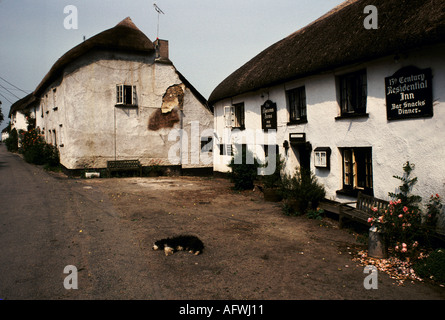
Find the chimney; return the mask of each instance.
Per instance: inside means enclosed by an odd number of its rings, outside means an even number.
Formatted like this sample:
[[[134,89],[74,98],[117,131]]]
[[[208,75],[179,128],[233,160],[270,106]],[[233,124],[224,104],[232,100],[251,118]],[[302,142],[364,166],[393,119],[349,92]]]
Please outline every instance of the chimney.
[[[168,40],[164,40],[156,39],[156,40],[154,43],[156,51],[156,60],[167,61],[169,61],[169,55]]]

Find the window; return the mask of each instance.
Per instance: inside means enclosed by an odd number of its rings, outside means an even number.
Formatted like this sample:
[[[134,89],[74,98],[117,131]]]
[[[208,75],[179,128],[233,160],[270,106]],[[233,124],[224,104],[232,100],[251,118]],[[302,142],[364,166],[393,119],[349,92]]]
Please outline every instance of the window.
[[[289,123],[303,123],[307,122],[306,104],[306,100],[305,87],[301,87],[286,91],[287,102],[288,106],[289,118]]]
[[[264,151],[265,157],[267,159],[272,152],[271,152],[274,148],[275,153],[274,154],[275,156],[279,154],[279,146],[277,145],[262,145]]]
[[[314,150],[314,163],[315,167],[320,168],[330,169],[330,159],[331,149],[328,147],[319,147]]]
[[[137,106],[137,101],[136,86],[126,85],[117,85],[116,88],[116,104],[119,105]]]
[[[244,103],[239,103],[232,106],[228,106],[224,107],[224,111],[225,123],[226,127],[243,129],[246,127],[245,126]]]
[[[53,90],[53,109],[54,111],[58,110],[56,97],[56,93],[57,89],[55,87]]]
[[[213,151],[213,141],[212,137],[201,137],[201,151],[202,153],[211,152]]]
[[[354,195],[360,191],[367,194],[373,195],[372,162],[372,148],[345,148],[341,150],[343,162],[343,191],[352,195]]]
[[[232,156],[232,145],[230,144],[220,144],[219,147],[220,151],[220,155],[223,155]]]
[[[366,115],[367,85],[366,70],[362,70],[357,72],[346,74],[339,77],[340,103],[341,112],[341,116],[346,116]]]

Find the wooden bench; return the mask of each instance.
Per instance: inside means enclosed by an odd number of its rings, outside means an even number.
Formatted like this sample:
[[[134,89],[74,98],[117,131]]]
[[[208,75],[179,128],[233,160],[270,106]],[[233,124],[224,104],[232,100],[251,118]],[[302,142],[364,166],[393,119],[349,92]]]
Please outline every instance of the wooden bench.
[[[107,166],[108,176],[111,177],[111,172],[118,171],[126,171],[137,170],[139,171],[139,175],[142,176],[142,165],[141,165],[139,160],[116,160],[114,161],[107,161]]]
[[[359,192],[358,194],[357,201],[351,202],[343,203],[339,205],[339,218],[340,228],[344,227],[343,226],[343,219],[346,218],[370,226],[370,224],[368,221],[369,218],[374,216],[372,209],[376,208],[379,210],[386,209],[390,203],[388,201],[382,200]],[[355,208],[348,205],[356,203]]]

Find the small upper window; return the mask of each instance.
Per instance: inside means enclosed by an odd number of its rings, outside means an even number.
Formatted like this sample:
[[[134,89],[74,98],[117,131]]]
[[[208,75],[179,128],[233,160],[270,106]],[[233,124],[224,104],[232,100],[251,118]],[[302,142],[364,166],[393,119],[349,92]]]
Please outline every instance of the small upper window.
[[[224,111],[225,123],[226,127],[228,127],[240,129],[244,129],[245,127],[245,112],[244,103],[240,103],[229,106],[224,107]]]
[[[116,88],[116,104],[119,105],[131,105],[136,106],[137,104],[137,99],[136,86],[126,85],[121,84],[123,85],[117,85]]]
[[[366,114],[367,88],[367,81],[366,70],[362,70],[357,72],[346,74],[339,77],[340,101],[341,112],[341,116],[346,116],[356,114]]]
[[[293,89],[286,91],[286,93],[289,115],[289,123],[302,123],[307,122],[306,101],[305,86]]]

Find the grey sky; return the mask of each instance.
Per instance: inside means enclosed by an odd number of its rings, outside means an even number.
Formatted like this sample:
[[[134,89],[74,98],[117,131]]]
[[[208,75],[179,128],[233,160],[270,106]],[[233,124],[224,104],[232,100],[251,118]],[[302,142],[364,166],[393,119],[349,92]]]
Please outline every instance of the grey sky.
[[[138,28],[154,41],[157,35],[157,19],[158,15],[153,6],[155,2],[165,14],[160,16],[160,27],[159,38],[169,40],[170,58],[178,70],[207,98],[215,87],[227,76],[264,49],[315,20],[342,2],[342,0],[133,0],[127,1],[104,0],[0,0],[0,99],[5,120],[1,125],[0,131],[10,122],[7,117],[12,103],[25,96],[25,93],[4,82],[1,78],[28,92],[33,91],[58,58],[73,47],[83,41],[83,35],[88,38],[114,26],[129,15]],[[68,16],[63,11],[67,5],[75,5],[78,10],[78,30],[68,30],[64,28],[64,19]]]

